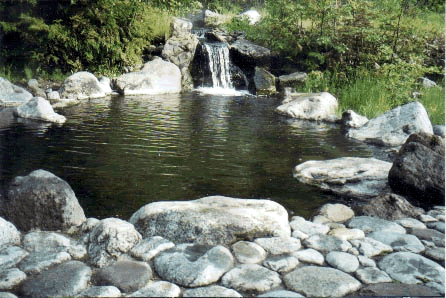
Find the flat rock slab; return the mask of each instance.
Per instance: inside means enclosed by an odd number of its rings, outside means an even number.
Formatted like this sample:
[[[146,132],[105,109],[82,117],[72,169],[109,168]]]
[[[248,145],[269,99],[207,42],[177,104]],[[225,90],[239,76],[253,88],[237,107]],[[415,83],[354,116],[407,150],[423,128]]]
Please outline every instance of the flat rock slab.
[[[365,238],[365,234],[362,230],[358,229],[337,228],[331,230],[327,235],[332,236],[342,240],[348,240],[361,239]]]
[[[7,269],[1,270],[0,268],[0,291],[3,290],[9,290],[14,288],[17,286],[27,278],[26,274],[22,271],[16,268],[10,268],[12,269]]]
[[[17,229],[11,222],[7,221],[1,217],[0,218],[0,246],[7,245],[18,245],[20,244],[21,236],[20,232]]]
[[[376,268],[372,267],[367,267],[369,268],[360,269],[355,272],[355,277],[359,279],[362,283],[367,284],[374,284],[379,283],[392,282],[392,280],[389,275],[385,272]]]
[[[445,269],[438,264],[420,255],[409,252],[396,252],[398,253],[393,253],[386,256],[378,263],[379,267],[387,273],[394,279],[406,284],[416,284],[421,283],[423,279],[443,284],[444,287],[445,275]]]
[[[439,221],[437,222],[427,223],[427,227],[431,229],[434,229],[444,234],[445,232],[445,222],[441,222]]]
[[[356,248],[357,248],[360,253],[370,258],[381,254],[384,253],[392,252],[393,248],[390,246],[374,239],[367,237],[366,238],[359,240],[351,240],[350,243]]]
[[[44,272],[32,279],[26,280],[22,287],[22,291],[25,296],[47,298],[45,297],[66,296],[75,296],[80,292],[87,288],[92,274],[91,269],[83,263],[78,261],[70,261]]]
[[[425,224],[418,220],[413,218],[404,218],[396,220],[397,223],[405,228],[413,228],[426,229],[427,227]]]
[[[181,291],[180,287],[172,283],[164,281],[154,281],[151,282],[143,288],[127,296],[128,297],[180,297]]]
[[[37,274],[50,267],[55,265],[60,264],[66,261],[71,260],[71,256],[66,252],[34,252],[27,257],[19,264],[19,268],[23,271],[28,274]]]
[[[418,296],[438,296],[438,293],[433,291],[430,288],[420,285],[402,284],[392,283],[380,283],[376,284],[371,284],[364,287],[359,291],[359,295],[362,296],[407,296],[411,297]]]
[[[369,120],[366,124],[359,128],[355,129],[350,129],[347,134],[347,137],[381,145],[394,146],[402,145],[411,134],[418,131],[422,131],[428,133],[433,134],[433,129],[428,115],[422,104],[417,101],[415,101],[393,109],[375,118]]]
[[[257,294],[262,293],[278,286],[281,284],[281,279],[279,274],[275,272],[256,264],[243,264],[238,267],[231,270],[224,275],[221,282],[223,286],[235,289],[237,291],[244,293]]]
[[[53,232],[37,231],[39,232],[31,232],[25,235],[23,239],[23,246],[27,251],[34,252],[36,251],[41,252],[54,252],[67,251],[71,244],[71,239],[63,235]]]
[[[299,261],[296,257],[290,256],[271,256],[273,257],[269,258],[263,262],[263,266],[271,270],[281,273],[290,271],[294,269],[299,265]]]
[[[393,164],[373,158],[344,157],[336,159],[323,161],[307,161],[295,167],[293,171],[293,177],[304,183],[314,185],[324,190],[340,195],[357,198],[370,198],[390,190],[388,183],[388,173]]]
[[[326,225],[307,221],[302,217],[298,216],[293,216],[290,222],[290,226],[294,232],[299,231],[307,235],[320,234],[327,234],[330,228]]]
[[[426,249],[425,254],[425,256],[438,262],[444,262],[445,260],[445,248],[443,247],[433,247],[435,248],[430,248]]]
[[[232,250],[235,257],[240,263],[244,263],[253,264],[262,262],[266,258],[267,254],[265,250],[259,245],[255,243],[247,241],[240,241],[232,244]]]
[[[299,268],[285,275],[283,279],[286,286],[289,289],[303,294],[307,297],[341,297],[345,295],[358,290],[361,286],[360,282],[346,273],[336,269],[325,267],[308,266],[306,267]]]
[[[118,261],[112,265],[101,269],[97,273],[94,278],[97,284],[103,286],[108,285],[112,285],[118,288],[125,293],[129,293],[134,292],[144,287],[148,283],[152,276],[152,271],[150,267],[147,263],[143,262],[127,261]]]
[[[140,259],[147,262],[157,255],[159,252],[175,247],[174,243],[170,241],[159,236],[155,236],[144,239],[134,246],[130,252],[133,257]]]
[[[182,297],[243,297],[242,295],[235,291],[235,290],[216,285],[212,285],[212,286],[203,287],[192,289],[188,289],[184,291]]]
[[[300,240],[293,237],[273,237],[269,238],[257,238],[254,242],[262,247],[269,253],[275,255],[290,253],[298,250],[301,248],[301,244]]]
[[[8,269],[9,268],[14,267],[23,260],[23,259],[29,255],[29,252],[19,247],[15,246],[8,246],[0,248],[0,268],[4,269]]]
[[[117,287],[113,286],[94,286],[82,292],[79,295],[79,297],[105,297],[103,298],[110,297],[121,297],[121,292]]]
[[[374,232],[368,235],[368,237],[376,240],[386,244],[392,247],[394,251],[404,251],[416,253],[419,253],[425,250],[425,247],[417,237],[413,235],[396,233],[390,232],[385,232],[377,231],[379,232]]]
[[[290,236],[291,232],[288,221],[288,214],[285,208],[279,204],[268,200],[238,199],[220,196],[212,196],[193,201],[157,202],[146,205],[131,216],[130,221],[144,237],[161,236],[175,242],[189,242],[212,245],[224,244],[229,245],[241,238],[251,240],[262,237],[283,236]]]
[[[359,262],[356,256],[353,255],[348,253],[332,251],[327,254],[325,258],[327,263],[331,265],[333,267],[344,272],[348,273],[355,272],[359,267]]]
[[[412,228],[407,230],[409,233],[416,236],[417,238],[421,240],[425,240],[433,242],[435,245],[443,247],[445,246],[445,234],[433,229],[424,229]]]
[[[407,233],[405,229],[396,223],[391,221],[369,216],[358,216],[347,222],[347,227],[352,228],[356,228],[361,230],[366,234],[377,231],[386,232],[392,232],[404,234]]]
[[[276,291],[272,291],[258,295],[257,297],[287,297],[292,298],[297,297],[295,298],[302,297],[306,297],[296,292],[295,292],[284,290],[274,290]]]
[[[323,253],[328,253],[332,251],[342,251],[344,252],[349,250],[352,246],[348,241],[342,240],[332,236],[324,235],[320,234],[316,234],[306,239],[305,239],[303,243],[305,247],[314,249]]]
[[[155,268],[157,272],[162,278],[179,285],[190,287],[196,287],[208,285],[219,280],[221,276],[233,267],[234,258],[228,249],[222,246],[217,246],[213,247],[204,245],[194,244],[179,244],[174,248],[163,252],[155,257]]]

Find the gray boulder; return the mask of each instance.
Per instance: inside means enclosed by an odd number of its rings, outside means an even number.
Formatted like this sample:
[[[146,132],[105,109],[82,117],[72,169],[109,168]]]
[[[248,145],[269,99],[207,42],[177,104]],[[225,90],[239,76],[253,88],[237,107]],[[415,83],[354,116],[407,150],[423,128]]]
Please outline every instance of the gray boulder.
[[[352,128],[347,133],[347,137],[381,145],[392,146],[402,145],[412,133],[421,131],[432,134],[433,132],[431,123],[428,115],[422,104],[417,101],[415,101],[396,108],[368,121],[366,124],[359,128]]]
[[[286,297],[290,298],[299,297],[306,297],[302,295],[295,292],[284,290],[273,290],[259,295],[255,297]]]
[[[404,234],[407,233],[405,229],[396,223],[384,219],[367,216],[357,216],[350,220],[346,225],[350,228],[356,228],[362,230],[366,234],[377,231],[388,232],[392,232]]]
[[[307,74],[303,72],[296,72],[286,75],[282,75],[278,77],[279,85],[280,88],[283,89],[287,87],[295,87],[297,84],[302,83],[306,80],[307,76]]]
[[[318,214],[327,218],[329,222],[334,222],[341,223],[345,222],[355,216],[355,214],[353,210],[349,207],[343,204],[325,204],[318,210]]]
[[[110,265],[116,261],[118,257],[130,251],[142,238],[140,234],[135,229],[133,225],[125,221],[115,218],[108,218],[103,220],[90,232],[89,237],[88,252],[91,261],[95,266],[102,267]]]
[[[95,98],[101,98],[106,96],[106,94],[101,87],[97,78],[92,74],[85,71],[75,73],[67,78],[63,83],[61,89],[59,90],[61,98],[68,99],[82,100],[86,99]]]
[[[37,274],[55,265],[71,260],[71,256],[66,252],[33,252],[22,261],[19,265],[20,270],[28,274]]]
[[[62,123],[66,122],[66,118],[62,115],[55,113],[49,101],[41,97],[34,97],[24,104],[18,107],[17,107],[15,115],[19,117],[49,122]]]
[[[25,235],[23,239],[23,246],[27,251],[32,252],[54,252],[67,251],[71,244],[71,239],[70,239],[63,235],[54,232],[38,231],[34,231],[36,232],[31,232]]]
[[[307,247],[317,250],[323,253],[328,253],[332,251],[340,251],[345,252],[349,250],[352,246],[348,241],[339,239],[335,237],[326,235],[316,234],[304,240],[303,244]]]
[[[23,88],[15,85],[11,83],[6,79],[0,77],[0,105],[13,106],[17,106],[21,105],[25,103],[33,97],[31,93],[27,91]]]
[[[428,281],[440,283],[444,286],[445,280],[445,269],[440,265],[420,255],[410,252],[397,252],[385,256],[378,264],[380,268],[390,275],[394,279],[406,284],[417,284]]]
[[[303,294],[307,297],[341,297],[358,290],[361,286],[360,282],[348,274],[336,269],[325,267],[308,266],[299,268],[285,275],[283,279],[286,286],[289,289]]]
[[[378,231],[378,232],[369,233],[368,237],[376,240],[388,245],[392,247],[394,251],[405,251],[409,252],[418,253],[423,252],[425,249],[424,245],[420,241],[417,237],[413,235],[397,233],[389,232],[382,232]]]
[[[29,253],[25,250],[17,246],[4,246],[0,245],[0,268],[5,269],[7,269],[13,267],[17,267],[17,263],[18,265],[23,259],[29,255]]]
[[[104,93],[107,95],[110,95],[112,92],[111,85],[111,81],[108,77],[102,76],[98,79],[99,85]]]
[[[432,247],[434,248],[429,248],[424,252],[425,256],[435,261],[444,265],[445,259],[445,248],[443,247]]]
[[[303,250],[300,250],[291,254],[292,256],[296,258],[300,261],[313,264],[319,265],[323,265],[324,261],[324,257],[321,253],[314,249],[311,248]]]
[[[387,181],[388,173],[392,165],[391,163],[371,158],[363,158],[346,157],[324,161],[307,161],[295,167],[293,171],[293,176],[303,183],[314,185],[324,190],[330,191],[336,194],[356,198],[370,198],[389,190]]]
[[[292,227],[293,233],[293,237],[295,237],[295,231],[299,231],[307,236],[315,234],[326,234],[330,230],[329,226],[323,224],[315,223],[308,221],[306,221],[303,217],[297,216],[293,216],[291,219],[290,224],[291,229]],[[306,237],[301,237],[304,238],[308,238]]]
[[[31,90],[34,97],[41,97],[45,99],[47,98],[45,91],[39,87],[39,84],[37,80],[36,79],[32,79],[28,81],[28,88]]]
[[[105,286],[106,285],[112,285],[116,287],[125,293],[129,293],[134,292],[144,287],[149,281],[152,277],[152,272],[151,268],[148,264],[144,262],[128,261],[118,261],[112,265],[101,269],[95,274],[94,279],[97,285]]]
[[[155,268],[158,274],[164,279],[179,285],[190,287],[196,287],[208,285],[215,282],[233,266],[234,259],[229,250],[222,246],[211,247],[206,245],[192,244],[180,244],[174,248],[163,252],[155,257]]]
[[[16,112],[16,108],[14,107],[10,108],[2,108],[0,111],[0,128],[7,128],[11,126],[15,120],[16,118],[15,114]],[[1,101],[0,104],[1,106]],[[0,195],[1,197],[1,192]]]
[[[272,54],[270,50],[264,47],[255,44],[247,40],[243,39],[239,39],[232,44],[231,43],[230,49],[231,53],[231,57],[235,58],[236,61],[247,63],[246,65],[263,66],[268,66],[271,62]]]
[[[180,297],[181,293],[181,288],[174,284],[164,281],[151,281],[143,288],[126,296],[129,297]]]
[[[40,298],[62,296],[75,296],[80,292],[84,290],[88,287],[92,273],[91,269],[83,263],[78,261],[70,261],[44,272],[32,279],[26,280],[22,286],[23,296]]]
[[[444,139],[434,135],[420,132],[412,134],[401,148],[389,172],[389,184],[393,191],[408,198],[408,200],[419,206],[428,207],[435,205],[445,205],[445,148]]]
[[[84,291],[83,291],[77,296],[82,297],[121,297],[121,291],[117,288],[114,286],[93,286]]]
[[[338,101],[334,96],[327,92],[323,92],[319,93],[294,93],[287,95],[281,105],[276,108],[277,112],[290,117],[308,120],[319,120],[332,121],[337,119],[336,112],[338,105]]]
[[[420,221],[415,219],[416,218],[402,218],[398,220],[395,222],[407,229],[408,228],[415,228],[426,229],[427,227],[425,224]]]
[[[19,231],[17,229],[11,222],[7,221],[1,217],[0,218],[0,247],[4,245],[19,245],[21,242],[21,235]]]
[[[268,238],[258,238],[253,241],[262,247],[269,253],[273,255],[279,255],[284,254],[291,253],[300,249],[301,248],[301,244],[300,240],[293,237],[272,237]]]
[[[419,239],[422,240],[426,240],[432,242],[437,246],[445,247],[445,234],[433,229],[425,229],[413,228],[409,228],[407,232],[415,236]]]
[[[5,290],[10,290],[15,288],[27,278],[26,274],[18,269],[16,268],[13,268],[9,269],[0,269],[0,291]]]
[[[394,220],[401,219],[407,217],[416,217],[419,215],[424,213],[424,209],[415,207],[407,201],[404,197],[391,193],[386,193],[370,199],[366,204],[359,204],[353,207],[355,211],[358,216],[362,215],[382,218],[382,219],[394,221]]]
[[[259,95],[271,95],[276,93],[276,80],[275,76],[266,70],[266,69],[258,67],[255,67],[255,71],[254,78],[253,78],[256,90],[256,94]]]
[[[385,253],[391,252],[393,251],[392,247],[381,242],[368,237],[363,238],[365,239],[357,240],[359,239],[351,240],[350,242],[359,252],[365,256],[370,258]]]
[[[347,110],[343,112],[341,121],[342,125],[346,128],[358,128],[363,126],[370,120],[366,117],[360,115],[351,110]]]
[[[119,93],[125,95],[149,95],[158,94],[177,93],[181,92],[181,71],[176,65],[170,62],[164,61],[160,58],[155,59],[146,63],[141,71],[137,72],[133,72],[122,75],[114,80],[115,85]]]
[[[80,226],[86,219],[84,213],[73,191],[68,183],[49,172],[44,170],[35,170],[27,176],[17,176],[10,185],[8,193],[8,199],[5,205],[8,217],[20,230],[27,231],[37,228],[49,231],[60,230],[64,230],[74,226]]]
[[[330,251],[326,256],[326,262],[329,264],[333,267],[344,272],[349,273],[355,272],[359,267],[359,262],[357,257],[353,255],[348,253],[335,251]]]
[[[212,286],[203,287],[192,289],[186,289],[183,293],[182,297],[244,297],[237,292],[231,289],[216,285],[210,285]]]
[[[166,60],[173,63],[180,69],[182,77],[182,86],[183,90],[193,90],[193,82],[190,70],[190,65],[194,57],[195,53],[198,43],[198,39],[196,35],[190,33],[184,32],[185,33],[173,35],[170,39],[167,40],[162,52],[162,57]]]
[[[256,264],[243,264],[238,267],[231,270],[225,274],[222,278],[221,282],[223,286],[227,287],[232,288],[240,292],[245,292],[257,294],[262,293],[271,289],[277,287],[281,284],[281,279],[279,274],[275,272]]]
[[[253,239],[261,237],[282,236],[290,236],[290,229],[288,221],[288,214],[285,208],[279,204],[268,200],[244,199],[238,199],[220,196],[212,196],[190,201],[157,202],[146,205],[133,214],[130,221],[144,237],[148,237],[158,235],[175,242],[190,242],[213,245],[222,244],[230,244],[239,239]]]
[[[430,222],[432,223],[427,223],[427,227],[431,229],[434,229],[442,233],[445,233],[445,223],[443,222]]]

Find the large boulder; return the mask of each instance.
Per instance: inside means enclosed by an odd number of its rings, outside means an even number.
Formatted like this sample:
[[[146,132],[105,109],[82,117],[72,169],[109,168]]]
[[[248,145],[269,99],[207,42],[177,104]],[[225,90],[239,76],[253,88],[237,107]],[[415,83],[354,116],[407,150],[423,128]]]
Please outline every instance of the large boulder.
[[[170,62],[164,61],[160,58],[155,59],[146,63],[141,71],[128,73],[116,78],[114,82],[118,92],[124,95],[150,95],[155,94],[178,93],[181,91],[181,71],[176,65]]]
[[[7,216],[20,230],[27,231],[34,229],[40,229],[49,231],[62,230],[81,225],[86,219],[84,212],[71,188],[68,183],[49,172],[44,170],[35,170],[27,176],[17,176],[10,185],[5,204]]]
[[[189,90],[193,89],[193,82],[189,67],[194,57],[197,45],[198,45],[198,39],[196,35],[186,32],[181,33],[183,34],[178,34],[178,33],[167,40],[162,52],[163,58],[172,63],[176,65],[180,69],[182,76],[182,84],[183,90]]]
[[[257,45],[247,40],[239,39],[230,46],[231,57],[236,64],[243,68],[245,68],[241,66],[245,65],[254,69],[255,66],[268,66],[271,61],[272,55],[271,51],[267,48]]]
[[[175,17],[172,19],[171,28],[171,32],[172,36],[179,36],[184,34],[185,33],[191,33],[192,27],[193,29],[193,24],[190,20],[182,18]]]
[[[259,95],[271,95],[275,93],[276,93],[276,79],[274,75],[269,72],[265,69],[264,68],[256,67],[255,70],[254,78],[254,82],[256,90],[256,94]]]
[[[24,104],[16,108],[16,113],[15,113],[18,117],[31,119],[49,122],[62,123],[66,122],[66,118],[62,115],[55,113],[49,101],[41,97],[35,97],[30,100]]]
[[[337,119],[335,114],[338,107],[337,99],[329,93],[325,92],[311,94],[304,94],[294,93],[287,95],[280,106],[276,108],[276,111],[290,117],[311,120],[321,120],[332,121]]]
[[[21,240],[21,235],[19,231],[17,229],[11,222],[7,221],[1,217],[0,218],[0,247],[4,245],[16,245],[20,244]]]
[[[352,128],[347,133],[347,137],[381,145],[396,146],[402,145],[412,133],[420,131],[432,134],[433,132],[432,125],[425,109],[422,104],[417,101],[415,101],[396,108],[368,121],[366,124],[359,128]]]
[[[190,242],[213,245],[222,244],[230,244],[242,239],[253,239],[261,237],[282,236],[290,236],[291,233],[286,209],[277,203],[268,200],[238,199],[220,196],[212,196],[190,201],[155,202],[146,205],[133,214],[130,221],[143,236],[144,238],[159,235],[176,243],[183,242]]]
[[[30,93],[23,88],[10,83],[7,79],[0,77],[0,105],[13,106],[17,106],[27,102],[34,96]]]
[[[135,229],[133,225],[125,221],[115,218],[107,218],[99,222],[90,233],[89,236],[88,252],[92,264],[99,267],[104,267],[112,264],[123,254],[127,253],[137,244],[141,241],[142,237]]]
[[[386,193],[373,198],[365,204],[353,206],[357,216],[359,215],[372,216],[382,218],[388,220],[395,220],[408,217],[413,217],[415,218],[419,215],[424,213],[423,209],[415,207],[407,201],[404,197],[391,193]]]
[[[307,161],[295,167],[293,171],[293,176],[303,183],[314,185],[324,190],[330,191],[336,194],[357,198],[371,198],[389,190],[387,180],[388,172],[391,167],[391,163],[371,158],[362,158],[346,157],[324,161]]]
[[[389,184],[393,191],[408,198],[413,204],[424,207],[429,207],[435,205],[445,205],[445,146],[444,139],[434,135],[420,132],[412,134],[401,148],[389,172]]]
[[[101,87],[99,82],[97,78],[92,74],[83,70],[82,72],[78,72],[70,76],[64,81],[62,86],[60,90],[60,97],[66,99],[71,99],[80,100],[94,98],[99,98],[107,96]]]
[[[253,25],[259,22],[261,18],[261,17],[260,13],[257,10],[251,9],[238,15],[238,18],[242,20],[247,19],[248,19],[250,25]]]

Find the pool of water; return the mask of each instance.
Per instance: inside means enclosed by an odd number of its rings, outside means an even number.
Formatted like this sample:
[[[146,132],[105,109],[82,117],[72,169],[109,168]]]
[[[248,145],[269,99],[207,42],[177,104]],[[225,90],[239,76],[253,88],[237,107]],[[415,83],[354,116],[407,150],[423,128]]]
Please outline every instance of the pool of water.
[[[4,189],[13,177],[27,174],[36,169],[48,170],[69,183],[88,217],[116,217],[127,219],[143,205],[156,201],[171,201],[196,199],[210,195],[222,195],[240,198],[268,198],[282,204],[293,214],[307,217],[323,204],[337,199],[312,187],[300,183],[292,177],[293,166],[308,160],[321,160],[347,156],[370,157],[375,155],[373,147],[343,137],[340,126],[308,121],[290,120],[276,114],[274,110],[278,103],[277,99],[267,97],[206,95],[195,93],[177,95],[122,97],[93,100],[58,111],[67,117],[67,123],[59,125],[17,120],[0,129],[0,178]]]

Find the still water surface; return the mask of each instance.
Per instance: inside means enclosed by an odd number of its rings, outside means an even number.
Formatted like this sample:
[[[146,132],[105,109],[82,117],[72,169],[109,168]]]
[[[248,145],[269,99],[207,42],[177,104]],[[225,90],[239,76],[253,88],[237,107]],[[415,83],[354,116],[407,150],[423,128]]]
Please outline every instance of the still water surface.
[[[240,198],[269,198],[283,205],[292,213],[307,217],[318,207],[334,198],[319,191],[315,188],[298,183],[292,176],[292,167],[307,160],[320,160],[348,156],[369,157],[374,155],[372,147],[344,138],[339,126],[307,121],[292,121],[276,114],[277,99],[265,97],[201,95],[197,93],[140,97],[113,97],[109,99],[93,100],[59,111],[69,120],[62,126],[27,121],[23,123],[14,122],[9,127],[0,129],[1,179],[5,188],[10,179],[18,175],[26,175],[37,169],[48,170],[69,183],[88,217],[104,218],[114,216],[127,219],[143,205],[155,201],[196,199],[210,195],[222,195]]]

